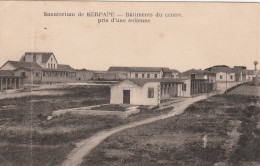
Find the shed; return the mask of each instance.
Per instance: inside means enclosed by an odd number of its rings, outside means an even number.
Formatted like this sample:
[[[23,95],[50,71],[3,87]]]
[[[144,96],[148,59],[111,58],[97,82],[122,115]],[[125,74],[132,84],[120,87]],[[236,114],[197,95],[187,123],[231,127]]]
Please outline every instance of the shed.
[[[190,89],[184,82],[187,80],[183,79],[126,79],[117,84],[112,86],[111,89],[111,94],[110,103],[113,104],[122,104],[145,105],[158,105],[162,103],[166,102],[179,96],[184,95],[184,97],[188,97],[190,96],[185,96],[191,93],[182,93]]]

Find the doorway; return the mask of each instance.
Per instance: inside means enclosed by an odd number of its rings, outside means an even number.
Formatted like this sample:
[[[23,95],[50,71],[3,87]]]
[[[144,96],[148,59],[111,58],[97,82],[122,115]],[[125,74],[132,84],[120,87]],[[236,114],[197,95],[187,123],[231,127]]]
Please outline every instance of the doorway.
[[[130,104],[130,90],[123,90],[123,104]]]

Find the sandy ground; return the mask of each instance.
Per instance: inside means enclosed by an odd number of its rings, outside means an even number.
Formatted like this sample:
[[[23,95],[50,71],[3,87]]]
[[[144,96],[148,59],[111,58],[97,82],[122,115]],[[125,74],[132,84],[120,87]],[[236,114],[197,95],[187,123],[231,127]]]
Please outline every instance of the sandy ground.
[[[89,154],[90,151],[98,145],[105,139],[110,136],[118,132],[131,128],[145,124],[147,124],[155,121],[164,119],[172,117],[181,114],[187,107],[196,102],[205,99],[211,95],[202,95],[204,96],[199,96],[192,98],[188,98],[174,105],[174,109],[168,114],[150,118],[136,122],[135,122],[125,125],[111,129],[107,131],[102,131],[97,133],[91,137],[89,138],[76,143],[76,148],[72,150],[70,154],[68,155],[66,160],[63,162],[62,166],[75,166],[80,165],[83,161],[83,157]]]

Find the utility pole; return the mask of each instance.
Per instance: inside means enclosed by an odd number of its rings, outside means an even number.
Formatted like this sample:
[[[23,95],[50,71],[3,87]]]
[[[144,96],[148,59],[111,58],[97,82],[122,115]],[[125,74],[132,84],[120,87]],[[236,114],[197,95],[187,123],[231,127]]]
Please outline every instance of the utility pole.
[[[226,88],[225,95],[227,92],[227,71],[226,74]]]

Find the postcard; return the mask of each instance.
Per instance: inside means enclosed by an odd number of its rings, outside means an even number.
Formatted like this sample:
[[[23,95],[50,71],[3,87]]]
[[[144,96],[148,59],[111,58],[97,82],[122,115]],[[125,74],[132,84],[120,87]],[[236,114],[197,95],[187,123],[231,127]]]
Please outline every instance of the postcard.
[[[0,166],[30,166],[125,165],[149,165],[200,166],[208,165],[221,166],[236,165],[247,166],[260,165],[259,143],[260,139],[260,74],[258,65],[260,54],[260,3],[196,2],[103,2],[71,1],[0,1]]]

